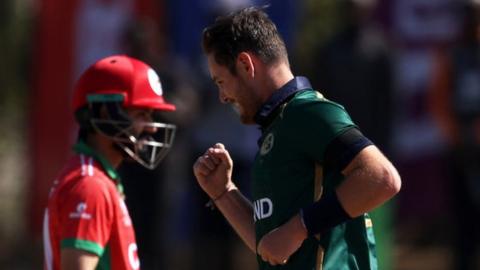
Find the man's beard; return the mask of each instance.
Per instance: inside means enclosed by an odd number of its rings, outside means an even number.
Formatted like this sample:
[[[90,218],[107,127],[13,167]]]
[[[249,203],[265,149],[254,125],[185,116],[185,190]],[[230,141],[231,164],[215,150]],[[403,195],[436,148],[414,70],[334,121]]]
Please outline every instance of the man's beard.
[[[145,132],[141,132],[140,136],[136,136],[137,142],[135,145],[132,141],[132,143],[123,143],[124,147],[128,147],[131,151],[132,153],[137,154],[141,159],[143,155],[148,155],[148,146],[145,146],[141,147],[142,146],[138,142],[143,140],[150,141],[154,140],[152,136]],[[118,153],[122,155],[123,161],[129,162],[136,162],[136,160],[127,153],[120,144],[116,142],[112,142],[114,149],[119,152]],[[140,146],[140,148],[136,148],[139,147]]]
[[[131,162],[135,160],[129,156],[118,143],[112,141],[113,147],[122,157],[122,162],[124,161]]]

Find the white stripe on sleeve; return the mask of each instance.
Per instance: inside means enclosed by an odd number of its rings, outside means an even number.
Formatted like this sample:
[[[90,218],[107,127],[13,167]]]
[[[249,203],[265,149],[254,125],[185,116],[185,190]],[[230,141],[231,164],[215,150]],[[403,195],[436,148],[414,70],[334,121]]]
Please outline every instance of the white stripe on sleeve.
[[[48,208],[45,212],[44,216],[43,227],[43,242],[44,250],[45,264],[46,270],[52,270],[53,268],[53,262],[52,249],[50,239],[49,223],[49,219]]]
[[[85,161],[85,157],[82,153],[82,155],[80,155],[81,167],[81,176],[85,176],[87,172],[86,170]]]
[[[89,176],[93,176],[93,159],[91,156],[88,161],[88,174]]]

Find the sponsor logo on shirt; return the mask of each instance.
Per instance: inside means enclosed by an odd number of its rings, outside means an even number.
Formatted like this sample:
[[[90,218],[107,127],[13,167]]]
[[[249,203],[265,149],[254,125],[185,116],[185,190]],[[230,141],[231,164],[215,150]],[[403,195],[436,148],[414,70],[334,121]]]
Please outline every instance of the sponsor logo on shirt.
[[[69,218],[74,219],[91,219],[91,214],[86,213],[87,205],[85,202],[82,202],[78,204],[76,208],[76,211],[69,214]]]
[[[273,214],[273,205],[272,201],[268,198],[261,198],[261,199],[254,201],[254,220],[255,222],[269,217]]]

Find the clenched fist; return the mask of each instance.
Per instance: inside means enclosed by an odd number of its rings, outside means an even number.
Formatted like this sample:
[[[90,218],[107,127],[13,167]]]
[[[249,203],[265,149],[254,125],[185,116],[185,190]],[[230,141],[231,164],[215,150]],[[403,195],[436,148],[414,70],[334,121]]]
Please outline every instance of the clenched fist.
[[[270,263],[271,265],[286,264],[289,258],[302,244],[307,237],[307,229],[303,226],[300,215],[297,214],[286,223],[266,234],[260,241],[257,248],[257,252],[263,260]]]
[[[218,143],[211,147],[201,156],[197,159],[193,166],[193,172],[201,188],[208,194],[210,198],[216,199],[226,191],[234,187],[234,185],[231,179],[233,167],[233,162],[228,152],[222,143]]]

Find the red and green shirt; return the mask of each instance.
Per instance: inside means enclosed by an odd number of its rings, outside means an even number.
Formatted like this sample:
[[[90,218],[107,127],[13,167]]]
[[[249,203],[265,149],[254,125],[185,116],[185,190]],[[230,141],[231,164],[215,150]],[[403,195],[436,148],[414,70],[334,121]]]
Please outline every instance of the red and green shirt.
[[[70,159],[55,181],[50,192],[48,204],[45,214],[43,233],[46,270],[55,270],[60,269],[60,253],[62,248],[72,248],[86,251],[94,254],[99,257],[98,269],[132,270],[140,269],[140,264],[137,254],[137,247],[132,223],[123,198],[123,191],[116,171],[108,162],[85,144],[80,142],[73,148],[78,154]]]

